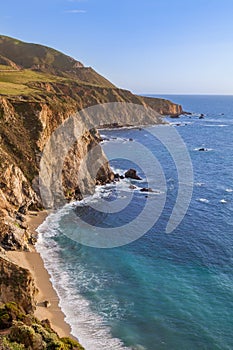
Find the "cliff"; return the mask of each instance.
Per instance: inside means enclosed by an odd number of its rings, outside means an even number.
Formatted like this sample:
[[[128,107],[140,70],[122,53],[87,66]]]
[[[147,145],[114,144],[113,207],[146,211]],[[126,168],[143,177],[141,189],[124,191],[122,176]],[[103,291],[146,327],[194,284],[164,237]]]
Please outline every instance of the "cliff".
[[[74,142],[67,150],[63,165],[61,189],[66,200],[81,199],[83,195],[93,192],[96,184],[104,184],[113,180],[114,176],[100,145],[100,137],[97,129],[102,127],[150,124],[163,123],[162,115],[176,115],[182,113],[182,107],[165,100],[148,98],[134,95],[129,91],[116,88],[113,84],[89,67],[85,67],[82,63],[53,49],[40,45],[24,43],[16,39],[0,36],[0,245],[1,249],[0,258],[1,277],[0,282],[0,303],[17,302],[24,312],[32,312],[34,307],[35,287],[29,272],[10,261],[4,254],[4,250],[29,250],[34,240],[25,222],[25,216],[29,210],[41,210],[43,206],[38,184],[38,178],[41,158],[48,141],[57,129],[79,111],[76,117],[76,128],[81,136],[77,141],[73,133]],[[55,140],[61,149],[66,147],[65,140],[60,137]],[[44,164],[48,169],[54,160],[48,158]],[[55,186],[53,176],[49,173],[51,186]],[[96,164],[101,165],[96,173]],[[90,156],[91,149],[95,152]],[[83,108],[89,111],[82,112]]]
[[[177,104],[171,103],[171,101],[164,99],[160,99],[148,97],[144,97],[143,100],[144,98],[145,103],[153,109],[155,110],[162,115],[175,117],[181,115],[182,113],[186,113],[183,110],[182,106]]]
[[[5,255],[5,254],[0,252],[0,282],[1,302],[6,304],[9,300],[14,301],[18,304],[25,313],[29,313],[33,311],[35,307],[35,298],[37,291],[35,286],[31,275],[29,271],[18,266],[10,261]]]

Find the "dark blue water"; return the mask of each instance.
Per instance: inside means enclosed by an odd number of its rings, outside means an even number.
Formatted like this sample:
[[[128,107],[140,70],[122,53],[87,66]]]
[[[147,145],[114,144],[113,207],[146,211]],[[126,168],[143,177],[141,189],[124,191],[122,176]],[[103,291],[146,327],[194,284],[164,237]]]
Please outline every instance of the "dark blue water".
[[[152,228],[136,241],[118,248],[106,249],[91,248],[80,244],[69,238],[69,232],[74,224],[71,219],[74,214],[86,221],[100,227],[117,227],[127,224],[140,214],[146,204],[148,194],[140,193],[140,188],[148,185],[143,169],[128,160],[116,159],[111,162],[112,166],[122,173],[132,165],[137,169],[143,181],[123,181],[116,186],[99,189],[94,199],[97,206],[99,198],[104,195],[107,199],[106,204],[113,199],[116,194],[124,199],[130,192],[133,198],[127,208],[115,214],[102,214],[91,209],[87,200],[86,205],[68,206],[58,213],[50,217],[40,228],[41,235],[38,243],[38,247],[52,276],[52,280],[61,300],[61,305],[72,328],[73,334],[79,337],[86,349],[120,349],[124,348],[158,350],[233,349],[233,200],[233,96],[163,96],[183,105],[184,109],[196,113],[191,116],[184,116],[177,120],[167,119],[182,137],[190,154],[194,172],[192,200],[184,218],[178,227],[170,234],[166,234],[166,226],[176,201],[179,186],[176,167],[171,155],[163,144],[151,136],[152,128],[146,130],[132,129],[102,131],[108,140],[103,145],[107,155],[119,143],[130,147],[135,152],[134,143],[140,143],[150,150],[160,163],[166,180],[166,201],[161,215]],[[161,200],[163,193],[157,180],[150,170],[150,163],[148,167],[151,187],[157,191],[155,203]],[[205,114],[205,119],[199,119],[200,112]],[[135,185],[136,189],[129,189],[130,183]],[[151,212],[144,220],[155,214]],[[146,158],[146,153],[137,156]],[[80,221],[80,231],[84,230]],[[205,152],[197,151],[203,147]]]

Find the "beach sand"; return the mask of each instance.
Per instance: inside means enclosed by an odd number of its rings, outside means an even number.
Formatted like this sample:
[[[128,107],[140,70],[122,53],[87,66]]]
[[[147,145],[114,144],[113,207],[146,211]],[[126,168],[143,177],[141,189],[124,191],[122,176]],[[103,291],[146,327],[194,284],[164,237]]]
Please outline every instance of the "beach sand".
[[[48,319],[51,323],[53,329],[57,332],[60,337],[68,336],[74,338],[71,334],[71,329],[69,325],[65,322],[65,317],[59,306],[59,299],[56,292],[53,288],[52,284],[50,280],[50,276],[44,266],[44,264],[40,254],[35,251],[34,247],[32,247],[33,252],[25,252],[11,251],[7,252],[7,256],[14,262],[20,266],[28,269],[31,273],[34,279],[37,288],[39,292],[36,297],[37,304],[36,308],[35,315],[39,320]],[[29,213],[27,216],[27,224],[30,231],[36,235],[35,229],[44,221],[47,215],[46,211],[38,213]],[[48,301],[52,304],[47,308],[45,307],[43,303],[46,299]]]

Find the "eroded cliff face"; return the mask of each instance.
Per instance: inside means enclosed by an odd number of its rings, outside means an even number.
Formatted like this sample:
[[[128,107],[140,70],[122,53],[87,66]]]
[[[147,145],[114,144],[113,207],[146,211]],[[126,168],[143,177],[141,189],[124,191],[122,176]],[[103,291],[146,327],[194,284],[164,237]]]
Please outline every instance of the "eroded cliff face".
[[[34,282],[31,275],[29,271],[13,263],[0,251],[0,303],[6,303],[10,301],[14,301],[27,313],[33,312],[35,308],[35,303],[34,299],[37,292]]]
[[[76,141],[65,158],[62,176],[62,182],[63,188],[66,198],[73,199],[82,199],[84,195],[93,193],[97,184],[98,185],[109,183],[114,180],[114,175],[109,167],[107,158],[105,156],[99,143],[100,141],[99,133],[94,128],[89,131],[86,131],[82,136],[79,143],[83,144],[81,148]]]
[[[60,149],[57,158],[49,155],[44,163],[49,170],[47,175],[51,182],[47,184],[51,191],[61,191],[65,200],[80,199],[86,194],[93,193],[96,184],[104,184],[113,180],[114,176],[100,145],[100,137],[96,128],[104,126],[115,126],[153,124],[164,123],[159,113],[166,114],[175,114],[181,112],[180,107],[168,101],[164,102],[133,95],[128,91],[114,88],[89,85],[81,85],[76,82],[65,83],[57,82],[34,82],[30,85],[37,90],[37,94],[14,96],[0,96],[0,241],[1,247],[6,250],[29,250],[34,240],[25,222],[25,216],[28,210],[40,210],[44,206],[39,189],[39,174],[41,160],[45,150],[56,130],[69,120],[75,115],[75,131],[72,135],[73,141],[67,150],[62,133],[54,144],[59,145]],[[13,263],[0,256],[0,264],[2,272],[6,279],[2,280],[0,301],[15,301],[17,297],[10,288],[10,279],[16,274],[21,273]],[[56,166],[63,148],[65,152],[62,162],[61,182],[53,180],[53,166]],[[32,294],[23,283],[19,288],[26,287],[25,298],[27,293]],[[105,103],[112,103],[110,108],[100,106]],[[80,112],[76,116],[76,112],[88,108],[90,112]],[[76,141],[75,134],[78,130],[80,137]],[[113,106],[116,102],[121,104],[120,112],[118,109],[119,105]],[[97,112],[94,108],[98,105]],[[25,281],[30,279],[25,277]],[[20,283],[20,279],[16,280]]]
[[[27,229],[20,215],[25,214],[28,209],[38,209],[43,207],[40,196],[38,182],[39,165],[44,148],[54,131],[70,117],[83,109],[89,113],[83,112],[78,113],[78,129],[83,130],[81,140],[73,143],[64,160],[64,166],[62,174],[62,191],[67,199],[80,199],[83,194],[92,192],[96,183],[105,183],[111,181],[113,176],[106,159],[99,144],[99,136],[95,129],[99,127],[132,125],[153,124],[163,123],[160,114],[170,114],[175,115],[182,112],[182,107],[165,100],[136,96],[126,90],[89,85],[83,85],[76,82],[65,83],[57,82],[32,82],[31,86],[37,89],[37,94],[24,96],[0,96],[0,128],[1,132],[0,143],[0,229],[0,241],[6,249],[27,249],[31,239],[27,233]],[[98,160],[101,166],[98,172],[91,166]],[[94,163],[91,158],[91,148],[95,149]],[[103,107],[104,103],[108,103],[108,108]],[[82,161],[85,157],[89,165]],[[61,139],[58,144],[63,144]]]
[[[3,255],[4,250],[30,250],[30,245],[35,242],[24,220],[28,210],[39,210],[43,207],[38,186],[38,180],[39,166],[43,150],[53,132],[76,111],[76,106],[67,99],[63,106],[63,100],[55,97],[48,101],[42,101],[28,100],[21,97],[10,99],[3,96],[0,100],[0,127],[1,131],[0,144],[0,244],[2,251],[0,255],[0,304],[13,301],[17,302],[26,312],[33,311],[35,291],[32,279],[28,271],[17,266]],[[66,200],[79,199],[86,193],[91,193],[94,189],[96,183],[104,183],[110,181],[113,175],[99,144],[99,133],[95,130],[89,131],[80,119],[80,128],[85,131],[80,141],[73,144],[66,155],[62,175],[62,189]],[[92,176],[91,171],[82,161],[93,147],[97,148],[96,159],[102,159],[104,165],[96,175]],[[82,179],[76,174],[83,174]]]
[[[166,116],[170,116],[175,117],[180,115],[183,113],[184,113],[182,106],[177,104],[171,103],[171,101],[164,99],[157,99],[148,97],[144,97],[144,100],[152,109],[156,109],[159,114]]]
[[[0,98],[1,114],[0,125],[1,129],[0,150],[0,215],[0,243],[6,249],[28,249],[28,244],[31,243],[31,238],[27,231],[23,216],[30,209],[36,210],[43,207],[40,196],[38,184],[38,177],[40,161],[43,150],[50,137],[56,129],[76,111],[76,106],[69,104],[69,99],[63,105],[63,100],[58,98],[53,98],[53,101],[45,102],[22,100],[21,102],[17,99],[10,100],[5,98]],[[82,120],[78,122],[83,134],[79,142],[74,142],[68,151],[63,168],[62,181],[64,195],[68,199],[80,199],[82,195],[93,192],[96,183],[105,183],[111,180],[113,175],[109,167],[106,159],[99,144],[99,133],[95,130],[87,130]],[[104,165],[100,170],[98,174],[93,175],[83,160],[93,146],[97,151],[95,160],[100,159]],[[63,147],[61,138],[59,144]],[[81,178],[78,174],[82,174]]]

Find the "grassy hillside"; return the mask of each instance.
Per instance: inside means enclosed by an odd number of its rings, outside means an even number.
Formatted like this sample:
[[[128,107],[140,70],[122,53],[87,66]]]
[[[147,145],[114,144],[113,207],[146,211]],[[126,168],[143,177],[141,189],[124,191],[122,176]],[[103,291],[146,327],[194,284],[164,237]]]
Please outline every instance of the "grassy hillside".
[[[45,73],[78,80],[91,84],[95,84],[107,87],[113,87],[115,86],[92,69],[88,67],[84,67],[82,63],[54,49],[42,45],[26,43],[16,39],[1,35],[0,36],[0,55],[14,62],[18,66],[24,69],[29,69]]]
[[[37,89],[31,88],[26,84],[33,82],[51,82],[55,81],[62,80],[62,78],[56,78],[56,76],[49,75],[37,72],[30,70],[22,70],[18,71],[10,70],[9,66],[4,66],[0,67],[0,93],[3,95],[27,95],[37,93],[38,91]]]

